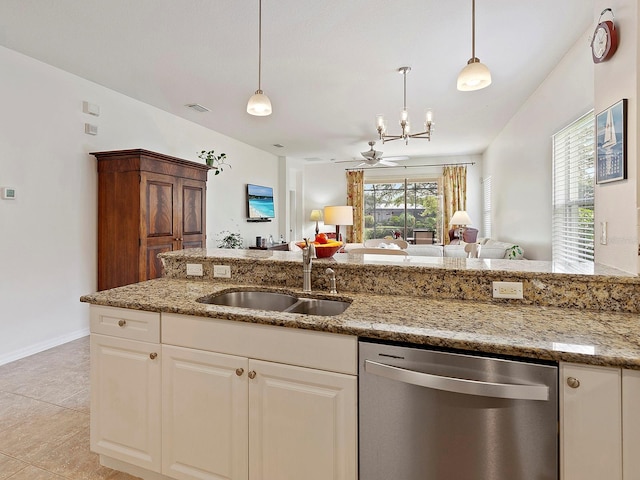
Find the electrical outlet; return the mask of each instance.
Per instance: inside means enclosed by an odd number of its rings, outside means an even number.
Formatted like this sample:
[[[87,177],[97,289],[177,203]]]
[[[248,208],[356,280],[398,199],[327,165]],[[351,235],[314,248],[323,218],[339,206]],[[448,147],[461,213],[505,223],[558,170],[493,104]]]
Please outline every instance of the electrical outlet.
[[[214,265],[213,268],[214,277],[221,278],[231,278],[231,271],[230,266],[226,265]]]
[[[523,286],[522,282],[497,282],[492,282],[493,292],[493,298],[502,298],[519,299],[523,299]]]
[[[203,268],[202,264],[193,264],[187,263],[186,266],[186,274],[189,276],[203,276]]]

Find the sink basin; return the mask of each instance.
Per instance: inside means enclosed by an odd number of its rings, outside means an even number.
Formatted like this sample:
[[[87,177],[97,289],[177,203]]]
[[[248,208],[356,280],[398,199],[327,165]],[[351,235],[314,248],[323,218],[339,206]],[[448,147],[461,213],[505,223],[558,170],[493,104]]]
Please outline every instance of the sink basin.
[[[339,315],[349,307],[351,303],[340,300],[304,298],[299,298],[295,296],[283,293],[264,291],[233,291],[209,295],[196,300],[200,303],[273,311],[314,315],[327,316]]]
[[[297,303],[298,299],[294,296],[275,292],[257,291],[237,291],[211,295],[196,300],[201,303],[229,306],[274,311],[283,311]]]
[[[350,305],[350,303],[345,301],[320,299],[300,298],[296,304],[285,310],[286,312],[325,316],[329,316],[338,315],[345,311]]]

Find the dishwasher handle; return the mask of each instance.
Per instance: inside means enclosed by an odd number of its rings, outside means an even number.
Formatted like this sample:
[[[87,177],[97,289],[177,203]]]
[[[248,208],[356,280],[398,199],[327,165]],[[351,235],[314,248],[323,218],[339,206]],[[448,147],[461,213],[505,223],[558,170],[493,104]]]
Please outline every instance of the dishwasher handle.
[[[549,401],[549,387],[545,385],[533,385],[509,384],[486,382],[448,377],[414,371],[384,364],[369,360],[364,360],[365,372],[398,381],[428,388],[462,394],[509,399]]]

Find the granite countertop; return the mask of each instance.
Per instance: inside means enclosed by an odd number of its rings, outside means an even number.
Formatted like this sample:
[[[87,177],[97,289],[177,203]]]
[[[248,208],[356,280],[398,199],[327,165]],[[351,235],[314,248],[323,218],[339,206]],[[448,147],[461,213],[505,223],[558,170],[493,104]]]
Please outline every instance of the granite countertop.
[[[83,296],[81,301],[93,304],[142,310],[198,316],[313,330],[471,351],[539,359],[640,369],[640,318],[637,314],[525,305],[499,305],[475,301],[430,299],[413,296],[352,293],[333,295],[317,292],[305,294],[299,290],[182,279],[162,278]],[[201,296],[228,290],[272,290],[290,292],[300,296],[352,300],[351,306],[342,314],[329,317],[247,309],[203,304],[195,301]]]

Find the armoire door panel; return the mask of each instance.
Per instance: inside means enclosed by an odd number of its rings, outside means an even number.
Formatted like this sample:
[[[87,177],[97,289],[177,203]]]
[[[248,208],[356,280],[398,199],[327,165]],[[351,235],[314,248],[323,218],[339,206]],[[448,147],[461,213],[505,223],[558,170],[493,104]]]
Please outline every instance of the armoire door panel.
[[[140,281],[162,277],[163,267],[161,260],[158,258],[158,254],[172,251],[174,250],[174,246],[173,242],[168,243],[162,242],[164,243],[149,242],[146,247],[146,261],[145,270],[146,278],[141,278]]]
[[[174,235],[174,184],[170,182],[165,182],[150,180],[147,183],[146,195],[147,215],[147,237],[155,237],[170,236]]]
[[[201,237],[197,239],[192,241],[187,241],[185,238],[182,243],[182,248],[184,249],[201,248],[205,248],[204,242],[201,238]]]
[[[187,235],[202,234],[204,222],[204,197],[205,193],[202,184],[198,185],[189,185],[183,184],[182,191],[182,234]]]

